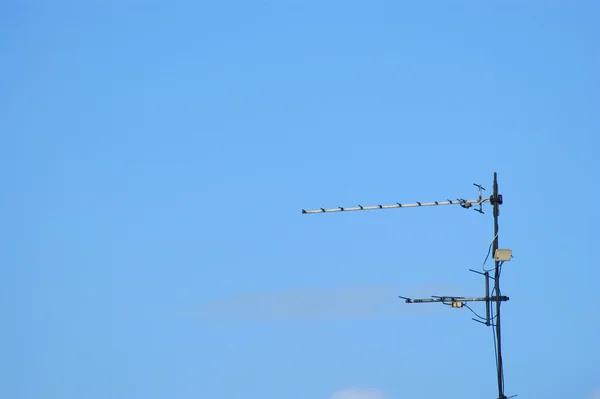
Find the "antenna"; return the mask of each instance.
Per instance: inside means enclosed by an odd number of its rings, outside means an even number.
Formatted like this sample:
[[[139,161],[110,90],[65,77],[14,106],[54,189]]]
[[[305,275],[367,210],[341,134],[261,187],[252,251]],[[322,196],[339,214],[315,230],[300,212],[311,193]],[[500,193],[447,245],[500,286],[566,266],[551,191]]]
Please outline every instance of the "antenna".
[[[409,203],[405,204],[397,203],[389,205],[378,205],[350,207],[340,207],[327,209],[323,208],[311,210],[302,210],[302,214],[313,214],[339,212],[374,210],[449,205],[459,205],[466,209],[472,209],[484,215],[483,203],[490,203],[493,209],[494,235],[490,248],[493,253],[495,268],[489,270],[485,269],[485,263],[489,256],[489,250],[483,265],[483,272],[469,269],[471,271],[484,276],[485,286],[485,297],[477,297],[433,296],[431,298],[415,299],[399,296],[399,298],[404,299],[406,303],[440,303],[455,308],[467,308],[477,316],[474,320],[486,326],[494,327],[494,343],[497,373],[498,389],[498,399],[510,399],[504,395],[504,382],[501,346],[500,306],[502,302],[508,301],[509,297],[501,295],[500,286],[501,269],[504,262],[512,260],[512,251],[508,249],[498,249],[498,228],[499,208],[503,201],[502,195],[498,193],[497,173],[494,173],[492,195],[488,198],[483,198],[483,192],[485,188],[478,184],[474,184],[478,189],[478,199],[468,200],[460,198],[453,200]],[[485,317],[479,315],[468,306],[467,302],[485,302],[486,313]],[[490,278],[495,283],[490,296]],[[495,315],[492,307],[492,303],[495,303]],[[494,277],[490,276],[490,271],[494,271]]]

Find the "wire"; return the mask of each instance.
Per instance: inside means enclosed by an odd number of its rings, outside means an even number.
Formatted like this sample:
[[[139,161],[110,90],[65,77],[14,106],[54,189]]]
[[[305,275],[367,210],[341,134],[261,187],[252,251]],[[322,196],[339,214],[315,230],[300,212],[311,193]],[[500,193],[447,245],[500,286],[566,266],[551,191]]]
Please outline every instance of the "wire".
[[[464,304],[464,307],[468,308],[474,315],[483,320],[486,320],[486,318],[481,316],[477,313],[470,307],[468,305]],[[490,317],[490,321],[494,320],[496,316],[492,316],[494,317]]]
[[[471,307],[466,304],[463,305],[463,306],[470,310],[474,315],[483,320],[486,320],[486,318],[481,316],[474,311]]]
[[[503,393],[504,391],[504,386],[503,365],[502,356],[500,352],[499,354],[496,337],[497,328],[493,328],[492,331],[493,333],[494,351],[496,361],[496,365],[497,373],[501,383]],[[492,291],[492,296],[494,296],[495,291],[497,295],[500,296],[499,291],[494,287]],[[503,262],[500,262],[498,266],[498,274],[500,274]],[[499,319],[496,325],[498,328]],[[493,314],[493,306],[491,311]],[[497,313],[494,317],[498,317]]]
[[[469,306],[466,304],[464,304],[464,308],[465,307],[471,311],[474,315],[483,320],[486,320],[486,318],[481,316],[477,313]],[[494,317],[490,317],[490,321],[495,319],[496,316],[492,316]]]
[[[496,364],[497,374],[499,374],[498,352],[497,348],[496,339],[496,332],[494,328],[492,328],[493,336],[494,348],[494,352]],[[495,287],[492,291],[492,296],[494,295]],[[492,315],[493,313],[493,306],[490,311],[491,313]],[[496,315],[492,317],[496,317],[498,315]]]
[[[486,256],[482,265],[482,269],[486,272],[492,271],[494,269],[486,270],[485,268],[485,264],[487,261],[491,252],[492,247],[494,242],[498,235],[498,233],[496,233],[489,246],[487,255]]]
[[[498,360],[498,355],[496,339],[495,330],[496,329],[492,328],[493,336],[494,347],[494,351],[496,363],[497,374],[499,374],[499,368],[500,366]]]
[[[502,388],[503,393],[504,391],[504,386],[503,365],[502,356],[498,349],[497,337],[496,337],[499,327],[499,317],[496,323],[495,328],[492,328],[494,347],[494,353],[495,357],[497,374],[498,374]],[[497,272],[496,281],[493,288],[491,296],[494,296],[494,292],[498,296],[500,296],[500,292],[498,288],[498,281],[500,277],[504,261],[497,263]],[[488,249],[488,252],[484,261],[482,265],[483,272],[489,272],[495,269],[485,269],[485,264],[489,257],[494,242],[498,235],[498,233],[496,233]],[[492,320],[498,316],[498,312],[489,319]],[[490,314],[491,316],[493,313],[493,307],[491,307]],[[480,317],[479,315],[476,316]]]

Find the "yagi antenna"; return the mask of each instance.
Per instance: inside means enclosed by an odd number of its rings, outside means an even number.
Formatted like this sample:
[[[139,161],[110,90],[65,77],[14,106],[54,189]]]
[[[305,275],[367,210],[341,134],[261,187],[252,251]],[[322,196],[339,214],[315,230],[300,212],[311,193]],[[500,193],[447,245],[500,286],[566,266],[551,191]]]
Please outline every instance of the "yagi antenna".
[[[302,210],[302,214],[314,214],[340,212],[375,210],[388,209],[450,205],[459,205],[466,209],[472,209],[484,215],[483,204],[488,203],[493,207],[494,237],[491,245],[495,265],[494,269],[486,270],[484,261],[483,272],[472,270],[470,271],[483,275],[485,279],[485,297],[477,297],[435,296],[423,299],[415,299],[399,296],[407,303],[440,303],[455,308],[467,308],[478,317],[472,320],[494,328],[494,340],[499,399],[508,399],[504,394],[504,385],[503,366],[501,349],[500,306],[501,302],[509,301],[509,297],[500,294],[500,277],[502,265],[512,259],[512,250],[498,248],[498,226],[499,208],[503,201],[502,195],[498,193],[497,173],[494,173],[492,195],[488,198],[483,198],[483,192],[485,188],[478,184],[474,184],[478,189],[478,198],[471,200],[462,199],[428,202],[419,202],[403,204],[399,203],[388,205],[377,205],[349,207],[321,208],[310,210]],[[468,302],[485,302],[486,317],[479,315],[468,306]],[[490,278],[494,283],[492,294],[490,296]],[[490,276],[490,271],[494,271],[494,277]],[[492,307],[493,302],[495,306],[495,316]]]
[[[474,205],[478,205],[478,208],[473,209],[483,214],[482,207],[483,203],[490,202],[490,198],[482,198],[482,190],[486,190],[481,185],[473,184],[479,188],[479,198],[475,200],[468,200],[460,199],[452,200],[448,199],[445,201],[423,202],[407,203],[405,204],[397,203],[389,205],[377,205],[365,206],[359,205],[355,207],[339,207],[327,209],[322,208],[310,210],[306,210],[302,209],[302,214],[312,214],[337,212],[360,211],[386,209],[418,207],[438,206],[447,205],[460,205],[464,208],[468,209]]]

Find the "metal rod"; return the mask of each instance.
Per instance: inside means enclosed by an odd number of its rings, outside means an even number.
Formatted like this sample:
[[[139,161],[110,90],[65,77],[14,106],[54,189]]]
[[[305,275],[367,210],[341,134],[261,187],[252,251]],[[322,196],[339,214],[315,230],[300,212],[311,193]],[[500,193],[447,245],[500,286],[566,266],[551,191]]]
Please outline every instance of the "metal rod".
[[[473,297],[469,298],[457,297],[442,297],[419,299],[414,299],[403,297],[399,297],[406,300],[406,303],[424,303],[447,302],[487,302],[485,301],[497,302],[508,301],[510,298],[506,296],[494,296],[490,297]]]
[[[435,206],[444,205],[462,205],[465,207],[469,207],[473,204],[480,204],[490,202],[490,199],[467,200],[450,200],[444,201],[422,202],[402,204],[398,203],[389,205],[360,206],[354,207],[340,207],[328,209],[323,209],[323,208],[311,210],[302,210],[302,214],[328,213],[333,212],[358,211],[368,210],[387,209],[410,207]]]
[[[486,271],[484,274],[485,278],[485,286],[486,306],[486,321],[485,325],[490,326],[490,306],[489,279],[489,272]]]
[[[501,347],[501,336],[500,309],[501,301],[496,301],[496,319],[495,323],[496,329],[497,351],[497,374],[499,399],[505,399],[504,391],[503,372],[503,367]],[[499,244],[498,236],[499,226],[498,217],[499,219],[499,207],[502,201],[501,197],[498,192],[497,172],[494,173],[493,189],[493,193],[491,198],[491,202],[493,206],[494,232],[493,253],[494,257]],[[500,297],[500,284],[499,279],[500,275],[499,266],[499,262],[495,259],[495,294]]]

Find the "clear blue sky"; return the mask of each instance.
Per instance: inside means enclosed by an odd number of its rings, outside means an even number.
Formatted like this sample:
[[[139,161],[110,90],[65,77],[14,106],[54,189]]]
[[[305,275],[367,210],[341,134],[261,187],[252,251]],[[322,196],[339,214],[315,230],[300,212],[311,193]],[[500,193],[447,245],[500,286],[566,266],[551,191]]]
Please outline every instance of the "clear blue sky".
[[[0,397],[14,399],[141,399],[166,398],[277,399],[381,398],[376,389],[391,399],[497,398],[491,329],[471,321],[471,312],[437,305],[407,305],[396,296],[482,295],[483,278],[467,270],[480,268],[492,237],[492,217],[455,207],[302,216],[300,209],[476,197],[475,182],[490,189],[493,172],[497,172],[504,201],[500,223],[500,246],[512,248],[516,257],[503,268],[502,292],[512,299],[502,307],[506,392],[523,398],[588,399],[600,388],[600,313],[598,309],[598,194],[600,110],[600,3],[593,1],[216,1],[12,1],[0,5],[0,267]],[[351,388],[373,388],[353,393],[334,392]]]

